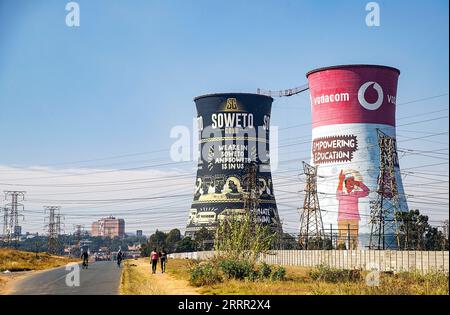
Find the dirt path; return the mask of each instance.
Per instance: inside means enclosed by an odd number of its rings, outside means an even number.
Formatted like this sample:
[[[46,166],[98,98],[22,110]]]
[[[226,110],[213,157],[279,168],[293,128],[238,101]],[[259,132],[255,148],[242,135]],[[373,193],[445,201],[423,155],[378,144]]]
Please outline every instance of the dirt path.
[[[150,268],[148,261],[140,259],[139,260],[129,261],[124,268],[121,281],[121,286],[120,290],[121,294],[160,295],[197,295],[199,294],[195,288],[189,285],[188,281],[178,279],[167,273],[162,274],[159,270],[156,274],[152,274]]]

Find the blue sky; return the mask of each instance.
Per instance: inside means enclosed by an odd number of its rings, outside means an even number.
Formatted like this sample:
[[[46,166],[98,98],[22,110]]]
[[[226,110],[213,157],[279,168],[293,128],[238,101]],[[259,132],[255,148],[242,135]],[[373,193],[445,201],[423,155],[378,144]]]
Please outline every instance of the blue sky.
[[[168,135],[174,125],[192,126],[192,119],[196,114],[192,98],[203,93],[236,91],[255,92],[257,88],[280,89],[306,84],[305,72],[318,67],[351,63],[385,64],[401,69],[397,103],[415,102],[398,107],[398,117],[419,116],[414,118],[405,118],[405,122],[448,115],[449,54],[448,47],[448,1],[378,1],[381,8],[381,27],[370,28],[365,25],[365,1],[346,0],[340,1],[255,1],[208,1],[204,0],[150,1],[78,0],[81,11],[81,27],[70,28],[65,25],[65,1],[0,0],[0,131],[3,136],[0,147],[0,165],[26,167],[61,164],[72,167],[92,165],[99,169],[116,162],[119,167],[132,167],[147,159],[169,159],[168,151],[162,151],[151,157],[145,155],[132,159],[114,159],[83,164],[70,162],[166,149],[174,142]],[[302,124],[306,125],[290,129],[279,137],[310,136],[310,112],[308,94],[275,100],[271,123],[281,128]],[[413,130],[424,130],[431,133],[448,132],[448,118],[405,128],[404,136],[417,137]],[[429,138],[433,141],[409,141],[407,146],[424,150],[448,149],[448,134]],[[440,162],[411,155],[401,166],[412,167]],[[298,148],[309,154],[307,145],[287,149],[280,159],[299,158]],[[431,172],[443,169],[440,165],[426,169]],[[290,166],[292,171],[300,169],[298,164]],[[427,112],[437,112],[428,116],[421,116]],[[448,193],[448,181],[444,189]]]

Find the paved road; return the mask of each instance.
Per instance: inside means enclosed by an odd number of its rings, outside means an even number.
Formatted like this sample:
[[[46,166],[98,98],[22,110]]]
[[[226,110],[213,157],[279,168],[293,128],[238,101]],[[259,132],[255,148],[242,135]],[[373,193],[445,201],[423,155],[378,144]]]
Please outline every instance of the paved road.
[[[66,271],[65,266],[55,269],[38,273],[30,276],[18,281],[14,286],[12,294],[29,295],[57,294],[58,295],[75,295],[79,294],[94,295],[107,295],[118,294],[121,270],[119,270],[115,262],[95,262],[89,264],[89,269],[79,269],[80,273],[80,286],[70,287],[66,285],[66,277],[71,271]]]

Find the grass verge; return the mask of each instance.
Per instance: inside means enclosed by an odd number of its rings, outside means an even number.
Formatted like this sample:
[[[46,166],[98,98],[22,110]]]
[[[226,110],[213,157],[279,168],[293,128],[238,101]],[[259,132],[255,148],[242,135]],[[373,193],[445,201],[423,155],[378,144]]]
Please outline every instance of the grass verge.
[[[67,257],[63,257],[51,255],[44,253],[34,253],[26,252],[10,249],[0,248],[0,294],[8,294],[11,289],[10,285],[13,281],[25,276],[21,271],[33,271],[49,269],[65,265],[70,262],[75,262],[79,260],[75,259],[71,259]],[[4,274],[1,273],[7,270],[12,273]]]
[[[1,248],[0,251],[0,272],[8,270],[12,272],[20,271],[41,270],[48,269],[64,265],[70,262],[77,261],[77,260],[66,257],[56,256],[45,253],[37,253],[25,252],[12,249],[5,249]]]
[[[162,294],[162,291],[157,288],[157,287],[150,277],[149,264],[145,264],[142,260],[125,260],[123,265],[123,269],[121,277],[120,294],[125,295],[153,295]]]
[[[355,277],[354,273],[342,272],[332,269],[311,268],[295,266],[286,266],[286,280],[280,281],[266,280],[248,281],[244,280],[226,279],[223,282],[199,287],[198,292],[202,294],[224,295],[222,294],[239,295],[245,294],[252,295],[373,295],[449,295],[448,275],[441,273],[432,273],[424,275],[417,273],[403,273],[391,274],[381,273],[379,286],[368,286],[365,280],[368,272],[360,271],[360,277]],[[172,267],[167,271],[178,279],[189,280],[190,275],[189,270],[198,262],[190,260],[170,260]]]
[[[142,258],[134,260],[125,260],[121,277],[119,293],[123,295],[163,295],[167,294],[176,295],[180,295],[197,294],[196,289],[188,285],[188,282],[179,277],[175,277],[171,274],[163,274],[158,270],[156,274],[152,274],[150,264],[148,258]],[[178,268],[182,265],[170,259],[167,265],[167,269],[178,275]]]

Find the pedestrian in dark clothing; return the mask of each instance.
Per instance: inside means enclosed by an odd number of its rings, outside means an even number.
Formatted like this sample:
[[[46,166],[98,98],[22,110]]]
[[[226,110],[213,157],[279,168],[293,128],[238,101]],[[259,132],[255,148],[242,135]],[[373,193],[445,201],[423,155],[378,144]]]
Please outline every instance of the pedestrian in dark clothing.
[[[164,248],[163,248],[161,252],[160,253],[161,270],[163,274],[164,273],[166,268],[167,258],[167,253]]]
[[[117,264],[119,268],[120,268],[122,260],[123,260],[124,256],[121,250],[119,249],[118,253],[117,254]]]
[[[157,250],[156,252],[156,248],[154,248],[150,255],[152,267],[152,272],[153,274],[156,273],[156,270],[159,256]]]
[[[83,250],[83,252],[81,256],[82,260],[83,260],[82,264],[82,268],[84,269],[86,268],[87,270],[88,266],[89,255],[88,252],[85,250]]]

